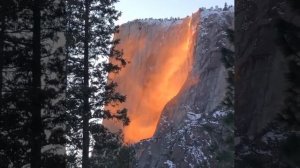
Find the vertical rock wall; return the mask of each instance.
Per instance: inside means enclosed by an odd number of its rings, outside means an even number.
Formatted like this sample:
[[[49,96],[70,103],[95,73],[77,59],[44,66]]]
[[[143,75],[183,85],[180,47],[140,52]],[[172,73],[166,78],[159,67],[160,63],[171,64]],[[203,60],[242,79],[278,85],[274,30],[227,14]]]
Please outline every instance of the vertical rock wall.
[[[126,95],[127,101],[120,106],[127,108],[130,120],[130,125],[124,128],[124,135],[126,143],[132,143],[144,139],[152,137],[154,133],[162,111],[164,107],[172,98],[178,94],[185,82],[191,69],[194,40],[199,16],[196,13],[194,16],[181,19],[157,20],[150,19],[146,20],[138,20],[122,25],[119,32],[116,36],[120,41],[119,49],[124,51],[124,55],[129,63],[120,73],[112,77],[119,85],[117,89],[121,93]],[[114,127],[120,127],[117,123],[105,121],[104,124]]]
[[[223,126],[220,120],[220,116],[225,115],[225,112],[218,108],[225,95],[226,81],[226,71],[221,61],[221,48],[228,46],[228,42],[226,38],[226,30],[233,27],[233,8],[226,12],[219,9],[213,10],[202,10],[197,17],[198,21],[198,29],[195,40],[194,47],[192,68],[184,85],[178,94],[165,106],[159,121],[155,134],[151,139],[143,141],[135,145],[137,154],[138,168],[187,167],[217,167],[216,160],[216,154],[211,150],[213,145],[221,142],[221,135],[214,133],[221,130]],[[206,128],[212,128],[214,131],[210,131]]]
[[[299,29],[300,25],[299,9],[292,9],[291,3],[294,1],[278,0],[267,0],[263,1],[255,0],[248,0],[244,1],[238,0],[236,3],[236,31],[235,29],[236,52],[235,73],[236,71],[235,87],[236,91],[235,108],[235,137],[236,167],[279,167],[283,168],[288,167],[296,167],[291,160],[299,160],[294,158],[292,153],[283,154],[283,144],[285,144],[285,140],[293,131],[289,124],[293,125],[296,119],[297,114],[293,114],[294,120],[288,120],[288,115],[283,117],[283,113],[287,108],[294,108],[291,102],[297,102],[299,99],[295,96],[291,98],[288,104],[286,99],[290,91],[300,94],[297,89],[291,90],[291,83],[288,79],[288,73],[290,73],[291,60],[290,55],[283,51],[291,44],[283,44],[289,42],[289,37],[285,31],[295,33],[296,28],[291,31],[281,24],[285,22],[292,24]],[[297,75],[293,75],[294,80],[297,79]],[[293,146],[289,152],[294,151]],[[299,43],[295,44],[299,49]],[[299,123],[297,127],[299,131]]]

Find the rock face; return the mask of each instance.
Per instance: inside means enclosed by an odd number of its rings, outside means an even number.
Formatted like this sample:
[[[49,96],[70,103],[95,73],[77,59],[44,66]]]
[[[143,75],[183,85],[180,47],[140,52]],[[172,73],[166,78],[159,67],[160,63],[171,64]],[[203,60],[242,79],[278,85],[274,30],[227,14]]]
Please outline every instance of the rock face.
[[[226,29],[233,28],[233,12],[231,8],[229,11],[222,11],[220,8],[215,10],[200,10],[198,17],[199,21],[197,27],[196,40],[194,44],[192,69],[189,73],[187,79],[179,92],[164,108],[159,121],[154,135],[151,139],[145,140],[135,145],[137,154],[137,167],[142,168],[181,167],[199,167],[203,166],[216,167],[217,165],[213,151],[212,146],[216,144],[221,136],[216,134],[222,131],[221,117],[228,113],[219,108],[225,94],[226,82],[226,71],[221,62],[221,48],[229,45],[226,39]]]
[[[299,105],[297,94],[299,95],[299,89],[291,88],[292,80],[287,80],[287,78],[294,69],[290,69],[293,64],[293,54],[287,54],[284,48],[291,46],[299,49],[299,40],[296,47],[292,45],[288,40],[291,36],[288,32],[293,32],[295,29],[291,31],[281,23],[286,22],[295,26],[298,33],[300,25],[299,9],[293,9],[292,1],[280,0],[265,0],[267,1],[252,0],[242,1],[238,0],[236,3],[236,19],[235,40],[240,43],[236,46],[236,55],[235,70],[236,74],[235,85],[236,92],[235,111],[235,129],[236,147],[235,145],[236,159],[235,166],[240,167],[296,167],[292,160],[292,155],[284,156],[282,149],[285,139],[291,135],[295,128],[288,126],[293,124],[294,120],[289,120],[287,125],[284,121],[290,115],[294,115],[295,120],[297,121],[295,113],[291,110],[289,115],[282,117],[279,121],[279,116],[287,109],[294,109],[295,107],[292,102]],[[291,90],[294,95],[288,100]],[[293,79],[300,79],[295,74]],[[298,127],[294,127],[299,129],[299,116],[298,119]],[[294,150],[295,146],[290,149]],[[299,110],[296,110],[299,115]]]
[[[279,1],[272,3],[267,1],[261,2],[251,0],[246,3],[241,2],[237,4],[239,15],[237,15],[236,20],[239,23],[243,23],[243,25],[236,29],[237,41],[242,41],[237,47],[236,77],[237,75],[236,86],[236,90],[238,90],[236,97],[236,111],[239,111],[234,115],[239,119],[235,121],[239,131],[250,135],[258,134],[275,116],[283,107],[285,88],[286,89],[284,75],[287,71],[286,63],[282,55],[280,47],[276,43],[278,36],[276,25],[279,18],[276,14],[276,8],[272,8],[279,5]],[[259,85],[251,84],[249,83],[259,81]]]
[[[176,96],[184,84],[192,68],[194,45],[199,19],[199,13],[195,13],[192,17],[187,17],[183,19],[156,20],[152,19],[135,21],[125,24],[120,27],[120,32],[116,35],[121,41],[117,48],[124,51],[124,56],[130,63],[115,76],[110,77],[118,83],[118,91],[126,95],[128,100],[120,106],[127,108],[130,119],[130,125],[124,128],[124,133],[125,141],[129,143],[133,143],[153,136],[162,111],[165,105],[175,96]],[[106,125],[119,127],[116,124],[105,121]]]
[[[233,28],[233,8],[225,10],[219,9],[201,9],[189,17],[182,19],[156,20],[152,19],[132,21],[121,26],[120,32],[116,35],[121,41],[118,49],[123,49],[125,58],[131,63],[117,75],[110,77],[119,83],[118,90],[127,96],[127,101],[121,106],[127,108],[131,123],[124,131],[126,142],[136,142],[135,147],[136,151],[137,167],[144,168],[183,167],[181,168],[205,166],[214,167],[227,167],[216,162],[216,149],[223,145],[222,135],[225,135],[224,126],[222,119],[229,111],[224,111],[220,106],[225,94],[227,84],[226,80],[227,72],[221,61],[221,48],[230,46],[227,37],[227,29]],[[106,121],[103,123],[110,127],[118,127],[117,124]],[[147,138],[149,140],[141,140]]]

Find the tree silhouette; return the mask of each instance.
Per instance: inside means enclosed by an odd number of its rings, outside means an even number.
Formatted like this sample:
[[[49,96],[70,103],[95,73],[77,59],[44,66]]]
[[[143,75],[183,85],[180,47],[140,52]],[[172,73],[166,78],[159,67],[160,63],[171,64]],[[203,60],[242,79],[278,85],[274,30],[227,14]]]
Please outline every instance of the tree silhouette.
[[[1,50],[2,63],[1,70],[1,96],[3,97],[1,103],[1,133],[4,133],[1,137],[1,150],[5,151],[1,165],[9,165],[15,167],[21,167],[28,164],[32,167],[44,167],[48,159],[53,158],[51,156],[59,158],[65,154],[56,155],[58,150],[63,150],[64,146],[63,142],[56,144],[51,143],[48,138],[54,133],[58,125],[63,125],[63,114],[62,97],[65,84],[63,82],[65,73],[62,67],[64,67],[62,46],[56,46],[60,41],[59,33],[63,31],[62,22],[63,8],[62,1],[53,2],[36,0],[35,1],[15,0],[17,1],[1,1],[1,8],[2,16],[1,23],[2,27]],[[60,159],[60,165],[63,164],[63,159]]]
[[[114,4],[116,0],[109,1],[103,0],[82,0],[78,1],[72,0],[67,0],[67,43],[68,65],[68,85],[67,94],[68,114],[69,146],[74,149],[72,154],[69,157],[70,162],[73,161],[75,165],[81,163],[83,168],[89,167],[89,149],[91,146],[90,132],[91,130],[90,119],[115,119],[123,121],[126,126],[129,122],[127,115],[127,109],[118,110],[116,113],[112,113],[104,107],[110,104],[114,105],[125,101],[125,97],[119,93],[115,92],[116,83],[108,79],[108,73],[117,73],[126,63],[122,56],[121,52],[115,49],[118,40],[112,40],[112,35],[117,32],[118,27],[114,25],[114,21],[118,19],[120,13],[114,9]],[[82,159],[78,160],[79,156],[78,150],[82,150]]]

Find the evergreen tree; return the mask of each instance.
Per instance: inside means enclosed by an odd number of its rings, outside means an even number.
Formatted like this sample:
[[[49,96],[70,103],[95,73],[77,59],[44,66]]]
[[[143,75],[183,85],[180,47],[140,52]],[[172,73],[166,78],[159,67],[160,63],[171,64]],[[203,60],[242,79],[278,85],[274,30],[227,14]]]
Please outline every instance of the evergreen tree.
[[[121,132],[117,133],[112,133],[107,130],[103,125],[95,124],[91,127],[91,131],[93,138],[95,141],[94,147],[92,152],[91,163],[91,167],[94,168],[108,168],[112,167],[115,168],[134,167],[135,161],[135,157],[134,159],[135,152],[133,148],[134,147],[128,146],[123,144],[123,137]]]
[[[64,80],[63,63],[61,60],[63,57],[63,51],[61,46],[57,45],[59,39],[58,35],[62,30],[62,12],[63,6],[60,1],[43,1],[37,0],[33,1],[18,0],[14,1],[1,1],[1,10],[4,14],[4,18],[5,28],[3,36],[3,42],[1,59],[4,63],[2,67],[2,86],[1,94],[3,98],[1,102],[1,133],[3,133],[1,137],[1,153],[6,153],[1,158],[1,165],[16,167],[21,167],[29,164],[33,167],[44,167],[48,159],[55,157],[57,150],[64,150],[63,142],[59,142],[54,148],[53,142],[50,142],[47,137],[53,137],[58,123],[62,125],[63,117],[62,115],[63,111],[62,106],[57,106],[62,103],[63,98],[57,99],[63,95],[63,85],[57,85]],[[59,157],[65,155],[60,153],[58,158],[62,166],[64,160]],[[48,135],[44,134],[48,131]],[[51,148],[53,152],[49,152]]]
[[[31,103],[32,107],[31,132],[32,132],[31,137],[31,167],[33,168],[37,168],[41,167],[41,152],[42,130],[42,122],[41,115],[42,105],[41,98],[42,100],[41,91],[41,4],[40,0],[34,0],[33,9],[33,38],[32,43],[33,53],[31,69],[32,73],[32,80]]]
[[[222,118],[222,123],[224,126],[222,129],[222,145],[217,153],[218,166],[223,167],[233,167],[234,165],[234,94],[235,90],[234,85],[234,77],[235,71],[234,67],[235,61],[234,49],[233,45],[234,39],[234,30],[228,28],[227,33],[227,37],[229,42],[229,46],[227,48],[223,47],[221,51],[222,55],[221,60],[227,71],[227,86],[226,90],[225,97],[223,100],[222,105],[228,113]]]
[[[278,44],[280,45],[286,59],[288,63],[289,72],[286,76],[289,83],[290,84],[288,90],[288,95],[285,102],[286,106],[284,110],[280,115],[280,117],[290,128],[298,130],[300,127],[300,118],[296,116],[300,109],[300,103],[299,99],[300,94],[299,90],[300,82],[299,83],[300,75],[300,68],[299,64],[300,58],[299,54],[300,50],[299,46],[300,39],[299,35],[300,27],[298,23],[298,25],[292,22],[285,19],[280,19],[278,26],[278,33],[279,35],[278,40]],[[299,1],[290,0],[288,4],[292,7],[290,9],[295,13],[293,14],[299,16],[300,12],[296,12],[300,5]]]
[[[64,68],[66,62],[62,45],[59,44],[64,27],[63,28],[64,1],[47,1],[35,0],[33,4],[33,10],[32,51],[32,59],[31,64],[32,80],[30,93],[31,97],[31,144],[31,167],[47,167],[50,159],[53,165],[65,166],[64,155],[64,142],[63,133],[57,133],[63,131],[64,123],[64,108],[63,104],[64,100],[63,96],[65,92],[66,85],[65,80],[66,72]]]
[[[229,109],[233,110],[234,108],[234,68],[235,61],[234,54],[234,50],[231,48],[227,48],[223,47],[221,51],[222,53],[221,61],[222,61],[227,71],[228,76],[227,77],[227,86],[224,100],[223,101],[223,105],[227,107]],[[234,31],[228,28],[227,33],[229,41],[231,44],[232,45],[234,41]]]
[[[223,11],[227,11],[229,8],[227,2],[225,2],[224,6]]]
[[[6,0],[0,2],[1,8],[1,45],[1,112],[0,121],[1,143],[0,147],[1,153],[0,155],[1,159],[1,165],[6,166],[21,167],[29,162],[29,152],[28,154],[29,146],[29,124],[28,120],[29,108],[29,103],[28,99],[29,95],[29,80],[28,76],[29,72],[29,55],[28,51],[29,37],[25,37],[26,31],[28,31],[25,26],[30,16],[26,15],[25,9],[28,8],[28,3],[21,1],[4,1]]]
[[[120,14],[113,6],[118,0],[67,0],[67,38],[68,70],[68,87],[67,91],[68,107],[68,114],[69,148],[72,152],[69,156],[69,160],[72,164],[77,166],[80,162],[83,168],[89,167],[89,149],[91,146],[90,132],[91,130],[90,119],[115,119],[123,121],[124,125],[127,125],[129,121],[126,109],[119,110],[113,113],[103,107],[110,104],[112,106],[125,101],[125,96],[115,92],[116,83],[108,79],[108,73],[116,73],[127,63],[122,57],[122,53],[115,49],[115,45],[119,42],[116,40],[112,40],[113,33],[116,33],[118,27],[116,27],[113,22],[119,18]],[[79,158],[79,150],[82,150],[82,158]]]
[[[286,140],[280,144],[282,156],[289,167],[300,167],[299,157],[300,141],[300,136],[299,132],[300,128],[300,118],[299,114],[300,108],[300,64],[299,66],[300,58],[300,34],[299,36],[300,29],[300,25],[292,19],[287,20],[287,19],[281,16],[281,17],[278,23],[278,43],[281,49],[288,64],[288,72],[286,76],[288,83],[287,95],[285,99],[285,107],[278,117],[276,123],[280,126],[282,130],[285,130],[284,134],[287,135]],[[281,14],[286,15],[284,14],[289,13],[291,18],[295,18],[300,16],[299,7],[300,9],[300,2],[296,0],[290,0],[284,3],[288,4],[285,6],[287,11],[281,11]]]
[[[1,26],[0,35],[0,74],[1,72],[0,77],[0,111],[2,111],[2,90],[3,84],[2,86],[3,78],[3,68],[4,52],[4,39],[5,25],[6,27],[5,23],[6,15],[4,11],[5,11],[5,10],[4,6],[5,7],[3,3],[3,1],[1,1],[0,8],[0,22]]]

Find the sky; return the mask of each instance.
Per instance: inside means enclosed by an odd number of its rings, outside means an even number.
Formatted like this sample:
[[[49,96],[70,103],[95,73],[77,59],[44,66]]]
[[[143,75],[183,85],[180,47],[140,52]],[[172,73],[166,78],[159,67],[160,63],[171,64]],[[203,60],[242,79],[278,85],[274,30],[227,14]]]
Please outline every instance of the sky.
[[[163,18],[178,17],[182,18],[190,15],[198,10],[199,8],[204,7],[208,8],[218,6],[223,7],[226,1],[228,5],[233,5],[235,0],[120,0],[116,5],[116,9],[122,12],[122,15],[117,23],[118,24],[126,23],[126,22],[137,19],[150,18]]]

